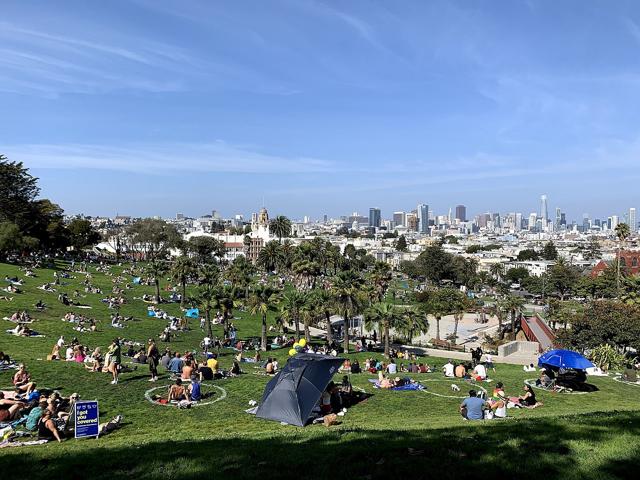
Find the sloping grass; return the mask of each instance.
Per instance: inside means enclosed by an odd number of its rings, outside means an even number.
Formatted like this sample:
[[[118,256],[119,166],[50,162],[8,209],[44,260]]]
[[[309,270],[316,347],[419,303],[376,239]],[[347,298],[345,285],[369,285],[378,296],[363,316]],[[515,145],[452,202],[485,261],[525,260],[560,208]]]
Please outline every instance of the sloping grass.
[[[109,478],[131,476],[142,478],[214,477],[269,478],[310,477],[374,478],[398,474],[421,478],[458,478],[500,475],[506,478],[539,478],[543,476],[571,478],[621,478],[628,475],[640,449],[638,388],[603,378],[589,379],[600,390],[586,395],[539,394],[545,406],[534,410],[509,410],[509,420],[476,423],[463,421],[457,412],[461,399],[438,396],[423,392],[400,392],[373,390],[366,374],[351,376],[354,385],[374,395],[350,410],[336,427],[311,426],[301,429],[259,419],[245,413],[249,400],[259,400],[268,378],[250,364],[243,364],[246,375],[214,383],[227,391],[227,398],[211,405],[184,410],[153,405],[143,398],[147,388],[169,384],[166,374],[158,384],[149,384],[147,366],[139,366],[137,371],[123,374],[119,386],[109,385],[110,375],[90,372],[76,363],[44,361],[60,333],[68,340],[75,336],[85,345],[107,347],[115,335],[142,342],[163,330],[166,321],[146,317],[146,303],[132,298],[154,292],[152,287],[138,286],[126,291],[128,301],[120,313],[137,318],[122,329],[110,328],[108,307],[99,300],[111,291],[113,277],[92,271],[94,285],[102,287],[104,295],[87,294],[81,301],[94,307],[90,310],[75,310],[100,320],[99,332],[75,333],[72,325],[59,320],[70,309],[57,302],[57,294],[48,294],[35,287],[53,279],[52,269],[37,270],[38,278],[27,278],[22,293],[11,302],[0,301],[0,317],[9,316],[16,310],[28,309],[37,320],[31,327],[44,334],[46,338],[18,338],[3,333],[14,324],[1,320],[0,349],[26,364],[39,385],[59,389],[65,396],[77,390],[84,399],[99,399],[102,421],[116,414],[124,415],[124,428],[99,440],[70,441],[26,448],[0,450],[0,472],[13,472],[33,478]],[[520,394],[524,379],[533,377],[516,366],[498,365],[494,379],[504,382],[508,395]],[[173,350],[196,350],[203,336],[197,321],[191,320],[192,331],[181,334],[168,345]],[[462,396],[469,387],[461,382],[462,393],[450,392],[450,382],[436,373],[414,376],[425,380],[428,392]],[[238,310],[234,321],[240,338],[260,335],[260,320]],[[24,277],[16,266],[0,264],[0,283],[6,275]],[[58,288],[70,294],[81,287],[82,274]],[[221,356],[222,367],[229,367],[233,359],[231,350]],[[9,388],[11,373],[1,373],[0,387]],[[50,307],[39,313],[32,306],[41,298]],[[282,350],[268,353],[284,363],[288,354]],[[179,315],[179,305],[162,305],[170,313]],[[428,358],[429,364],[442,365],[446,359]]]

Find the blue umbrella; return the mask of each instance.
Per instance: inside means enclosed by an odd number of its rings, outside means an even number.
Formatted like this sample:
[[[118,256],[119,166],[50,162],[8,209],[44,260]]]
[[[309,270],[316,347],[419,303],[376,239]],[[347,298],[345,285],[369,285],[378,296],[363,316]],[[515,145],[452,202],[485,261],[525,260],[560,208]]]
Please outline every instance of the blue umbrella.
[[[589,360],[582,355],[576,352],[567,350],[558,349],[547,352],[538,358],[538,366],[547,365],[562,368],[568,368],[584,370],[595,366]]]

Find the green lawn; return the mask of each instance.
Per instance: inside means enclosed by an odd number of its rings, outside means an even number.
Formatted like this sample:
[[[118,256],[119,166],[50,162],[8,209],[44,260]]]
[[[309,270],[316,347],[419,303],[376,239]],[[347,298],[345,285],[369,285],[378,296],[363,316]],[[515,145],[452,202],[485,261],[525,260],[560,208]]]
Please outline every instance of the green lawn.
[[[533,410],[509,410],[509,420],[475,423],[462,421],[458,413],[459,399],[434,395],[452,395],[450,383],[437,374],[421,375],[429,392],[394,392],[373,390],[366,374],[352,376],[353,384],[374,395],[351,409],[336,427],[311,426],[303,429],[257,419],[245,413],[249,400],[259,400],[267,379],[249,364],[243,364],[246,376],[214,382],[228,393],[226,398],[216,403],[187,410],[153,405],[144,399],[144,392],[153,386],[170,384],[165,375],[158,384],[149,384],[147,367],[122,375],[120,384],[112,387],[109,374],[92,373],[75,363],[44,361],[61,332],[68,339],[77,336],[82,344],[106,347],[115,335],[142,342],[161,331],[166,322],[146,317],[146,304],[131,299],[153,291],[152,287],[136,287],[127,291],[128,304],[120,311],[137,319],[122,330],[110,328],[108,307],[100,302],[102,296],[88,294],[82,301],[93,306],[93,310],[79,310],[102,321],[97,333],[78,333],[60,319],[68,308],[56,301],[57,294],[46,294],[35,287],[53,279],[52,270],[38,270],[38,278],[26,278],[25,292],[10,302],[0,301],[0,317],[9,316],[15,310],[28,308],[38,321],[31,326],[46,338],[17,338],[3,333],[14,325],[1,320],[0,349],[26,364],[39,385],[58,388],[66,395],[76,390],[85,399],[99,399],[102,420],[119,413],[125,416],[124,427],[100,440],[72,440],[40,446],[0,450],[0,471],[31,478],[111,478],[128,476],[140,478],[193,478],[207,475],[242,478],[336,477],[345,478],[374,478],[401,475],[417,478],[454,478],[499,476],[505,478],[622,478],[630,476],[640,452],[639,388],[615,382],[609,378],[590,379],[600,390],[586,395],[538,394],[546,406]],[[494,379],[504,381],[508,394],[520,394],[523,380],[532,377],[516,366],[498,365]],[[182,334],[169,346],[182,351],[196,348],[203,336],[194,320],[191,332]],[[259,335],[259,320],[239,311],[235,321],[240,337]],[[113,277],[93,272],[93,283],[110,292]],[[5,275],[25,277],[15,266],[0,264],[0,283]],[[84,278],[77,276],[59,290],[71,293]],[[40,314],[31,307],[41,297],[50,307]],[[0,374],[0,387],[10,388],[10,372]],[[227,351],[220,360],[223,367],[231,365],[232,355]],[[162,307],[175,315],[180,311],[177,305]],[[424,360],[440,366],[444,360],[433,358]],[[286,351],[279,351],[275,355],[286,362]]]

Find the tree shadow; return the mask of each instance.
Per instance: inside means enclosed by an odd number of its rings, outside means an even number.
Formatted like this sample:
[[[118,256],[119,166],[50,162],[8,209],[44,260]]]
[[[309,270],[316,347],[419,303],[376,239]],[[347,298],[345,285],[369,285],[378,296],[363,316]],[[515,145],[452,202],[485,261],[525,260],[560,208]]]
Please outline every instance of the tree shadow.
[[[618,434],[640,434],[640,416],[629,413],[576,416],[569,419],[536,419],[498,423],[467,423],[453,428],[406,431],[311,427],[304,430],[292,427],[289,434],[261,438],[229,437],[207,440],[163,440],[137,445],[111,447],[97,443],[95,447],[56,453],[54,445],[39,453],[45,458],[35,462],[24,448],[20,455],[0,456],[0,471],[17,472],[28,478],[89,478],[93,480],[133,477],[138,479],[200,477],[225,478],[333,478],[370,479],[395,477],[452,479],[469,478],[517,478],[521,479],[562,478],[630,478],[636,469],[639,448],[633,445],[623,458],[603,458],[601,462],[580,463],[581,448],[576,448],[576,441],[594,445],[592,456],[599,455],[598,442],[609,441]],[[127,435],[126,427],[111,435]]]

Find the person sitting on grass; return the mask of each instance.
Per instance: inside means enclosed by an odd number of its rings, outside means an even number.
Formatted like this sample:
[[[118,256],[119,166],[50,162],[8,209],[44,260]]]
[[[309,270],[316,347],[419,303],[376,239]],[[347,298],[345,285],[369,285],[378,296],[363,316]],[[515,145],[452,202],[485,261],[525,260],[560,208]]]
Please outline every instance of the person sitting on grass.
[[[525,408],[536,408],[540,406],[544,406],[542,402],[537,401],[535,393],[533,389],[530,385],[526,384],[525,383],[524,388],[525,394],[518,397],[519,405]]]
[[[168,366],[168,370],[172,372],[172,373],[176,375],[180,375],[184,366],[184,362],[181,357],[181,355],[179,352],[175,352],[174,356],[171,360]]]
[[[272,358],[268,358],[265,367],[265,373],[268,375],[273,375],[275,374],[275,370]]]
[[[230,370],[228,372],[228,376],[232,377],[236,377],[242,373],[239,362],[238,361],[234,361],[232,366]]]
[[[487,373],[485,365],[481,363],[478,363],[475,367],[473,371],[473,377],[476,381],[480,381],[488,379],[487,378]]]
[[[454,370],[454,366],[451,360],[449,359],[447,363],[444,365],[442,369],[445,377],[453,378],[455,375]]]
[[[202,361],[198,369],[198,373],[200,381],[209,380],[213,380],[214,377],[213,372],[209,366],[208,368],[206,361]]]
[[[183,400],[187,400],[187,393],[184,386],[182,385],[182,381],[179,377],[175,382],[175,384],[169,387],[168,396],[168,401],[176,401],[178,402]]]
[[[42,415],[38,423],[38,435],[40,439],[52,440],[54,439],[58,441],[58,442],[62,442],[62,438],[57,428],[56,424],[52,415],[51,411],[47,409],[43,411]]]
[[[34,431],[38,426],[39,421],[47,407],[47,403],[46,399],[40,399],[38,405],[33,408],[29,413],[26,419],[25,426],[26,430],[30,431]]]
[[[35,382],[31,381],[30,375],[27,371],[24,364],[20,364],[19,369],[16,373],[13,378],[13,384],[16,392],[21,393],[30,394],[34,390],[36,386]]]
[[[351,365],[351,373],[353,374],[357,374],[361,373],[361,368],[359,363],[357,359],[354,359],[354,360]]]
[[[190,380],[193,375],[195,370],[193,365],[191,361],[187,360],[182,368],[181,377],[182,380]]]
[[[188,395],[190,400],[194,402],[200,401],[202,397],[201,390],[201,385],[199,379],[195,375],[191,377],[191,382],[188,388]]]
[[[463,418],[467,420],[482,420],[484,417],[484,410],[486,405],[485,401],[477,396],[477,392],[474,390],[469,390],[469,397],[464,400],[460,406],[460,412]]]
[[[20,418],[21,412],[26,406],[22,401],[6,399],[4,393],[5,392],[0,391],[0,422],[8,422]]]

